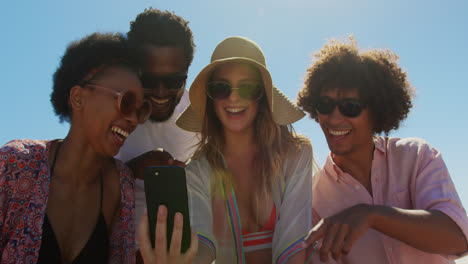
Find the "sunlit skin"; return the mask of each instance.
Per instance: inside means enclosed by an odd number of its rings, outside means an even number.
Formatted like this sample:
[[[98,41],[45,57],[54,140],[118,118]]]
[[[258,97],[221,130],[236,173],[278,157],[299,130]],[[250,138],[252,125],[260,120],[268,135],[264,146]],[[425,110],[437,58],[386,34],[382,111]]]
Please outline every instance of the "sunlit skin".
[[[258,101],[250,101],[240,97],[235,89],[227,99],[214,101],[214,108],[217,116],[223,126],[225,134],[228,133],[244,133],[253,134],[253,126],[258,110]],[[261,79],[257,71],[247,64],[228,63],[218,67],[213,74],[212,79],[214,81],[221,81],[226,82],[232,85],[232,87],[236,87],[243,82],[261,82]]]
[[[144,48],[146,64],[144,68],[144,73],[150,73],[158,77],[165,77],[186,75],[188,67],[183,48],[176,46],[158,46],[150,44],[146,44]],[[153,122],[163,122],[169,119],[173,114],[176,107],[180,101],[185,90],[185,87],[175,90],[170,90],[166,88],[163,82],[159,82],[156,87],[144,87],[145,90],[150,89],[150,93],[145,92],[145,97],[151,101],[152,107],[152,113],[149,119]],[[154,150],[142,154],[132,159],[126,163],[132,170],[136,178],[143,180],[143,168],[146,166],[154,166],[171,165],[185,167],[184,163],[173,159],[169,152]],[[155,259],[150,250],[144,250],[145,245],[140,242],[142,257],[148,259],[148,258]],[[165,258],[165,254],[157,254],[161,257]],[[165,246],[160,248],[165,250]],[[143,238],[140,234],[139,239]],[[141,216],[142,219],[147,217]]]
[[[332,155],[333,159],[337,165],[343,168],[349,169],[349,173],[359,180],[366,188],[371,195],[372,191],[370,180],[370,163],[362,161],[372,160],[372,155],[374,146],[373,139],[373,133],[370,115],[367,108],[364,108],[359,116],[351,118],[343,115],[336,106],[332,113],[325,115],[318,113],[318,117],[319,123],[323,131]],[[348,99],[360,99],[358,88],[342,90],[338,87],[332,87],[321,91],[321,96],[326,96],[336,100]]]
[[[159,77],[175,76],[186,75],[188,66],[184,55],[184,51],[182,47],[172,46],[158,46],[146,44],[144,48],[145,54],[146,64],[144,68],[144,72],[153,74]],[[152,107],[152,113],[149,119],[153,122],[163,122],[171,118],[177,105],[180,101],[185,90],[185,87],[175,90],[168,90],[163,83],[160,81],[156,87],[143,87],[146,89],[151,89],[151,93],[145,93],[145,97],[151,101]],[[156,249],[150,249],[149,238],[142,234],[148,233],[148,231],[139,232],[141,258],[145,259],[145,263],[160,263],[159,261],[165,263],[168,258],[170,263],[174,263],[180,260],[184,263],[190,263],[196,253],[196,243],[191,243],[191,249],[180,257],[174,252],[180,252],[180,237],[173,238],[170,251],[166,257],[166,246],[156,246]],[[146,166],[164,166],[171,165],[185,167],[184,163],[173,159],[169,152],[162,150],[153,150],[140,155],[127,162],[136,177],[143,180],[143,168]],[[156,241],[161,240],[165,240],[165,234],[158,236],[164,228],[158,228],[163,225],[158,224]],[[181,226],[176,226],[173,234],[176,234],[178,229],[181,235]],[[147,217],[144,215],[140,218],[146,221]],[[143,226],[140,222],[139,229]],[[158,261],[154,258],[158,256]],[[193,232],[192,235],[197,235]],[[153,254],[155,250],[156,255]]]
[[[261,229],[268,219],[272,208],[272,201],[260,201],[260,203],[270,205],[258,208],[256,203],[251,202],[256,200],[255,193],[256,195],[255,186],[260,185],[259,178],[252,172],[255,165],[253,162],[254,156],[257,149],[257,145],[254,134],[254,126],[255,120],[258,110],[258,101],[251,101],[241,98],[238,94],[235,89],[228,98],[224,100],[215,101],[214,106],[215,112],[223,127],[226,144],[223,154],[230,171],[233,175],[236,187],[235,190],[239,213],[243,230],[250,232],[255,232]],[[261,78],[256,70],[247,64],[228,63],[218,67],[213,74],[212,81],[221,81],[229,83],[234,87],[238,87],[240,83],[244,82],[261,81]],[[263,263],[267,261],[271,263],[271,249],[257,251],[246,253],[245,258],[248,263],[254,262]]]
[[[69,104],[72,112],[70,131],[62,143],[53,142],[50,153],[49,166],[53,165],[52,160],[56,158],[55,168],[51,176],[50,187],[46,212],[58,242],[63,263],[71,263],[81,251],[95,228],[100,210],[101,185],[100,180],[101,174],[103,179],[103,192],[102,213],[105,219],[109,236],[120,216],[120,178],[113,157],[118,151],[124,138],[116,135],[112,128],[117,127],[129,133],[133,131],[137,124],[136,113],[123,117],[117,109],[116,99],[108,93],[76,85],[71,88]],[[136,94],[138,99],[143,100],[143,91],[137,74],[129,69],[115,66],[107,69],[95,79],[94,83],[120,91],[130,90]],[[60,150],[56,152],[60,144]]]
[[[259,100],[247,100],[240,97],[236,90],[233,90],[231,94],[227,99],[214,101],[214,110],[223,127],[225,142],[225,147],[223,151],[223,155],[230,172],[233,176],[235,188],[236,198],[242,229],[249,232],[258,232],[265,224],[269,219],[273,206],[273,202],[272,197],[257,197],[257,186],[261,184],[260,177],[254,172],[257,165],[254,161],[255,155],[258,150],[258,145],[255,134],[255,122],[259,107],[268,107],[259,105]],[[226,82],[237,88],[242,82],[262,82],[259,72],[249,64],[241,63],[227,63],[218,67],[213,73],[211,80]],[[245,257],[246,263],[271,263],[272,259],[272,249],[264,249],[245,253]],[[289,258],[288,263],[304,263],[302,251]],[[202,242],[199,246],[199,251],[207,251]]]
[[[342,115],[336,106],[332,113],[326,115],[318,114],[319,123],[325,135],[329,148],[335,157],[354,155],[362,149],[373,149],[373,133],[370,116],[367,108],[364,108],[360,115],[352,118]],[[349,99],[360,99],[358,88],[347,90],[336,88],[332,88],[330,89],[322,90],[321,96],[326,96],[336,100]]]
[[[460,254],[467,251],[467,242],[457,225],[445,214],[437,210],[404,209],[382,205],[362,204],[357,204],[333,215],[322,219],[310,232],[303,246],[310,246],[317,240],[324,238],[316,253],[324,263],[331,258],[338,260],[352,251],[353,244],[369,229],[373,229],[395,239],[406,243],[416,248],[427,252],[446,255]],[[369,109],[365,108],[359,116],[352,118],[344,117],[336,107],[333,112],[327,115],[318,114],[319,123],[324,133],[331,151],[333,160],[343,172],[347,173],[362,184],[372,197],[371,172],[374,148],[372,125]],[[321,96],[327,96],[336,100],[347,98],[359,99],[358,89],[344,90],[334,86],[333,89],[327,89],[321,92]]]
[[[174,46],[158,46],[147,44],[144,47],[146,63],[144,71],[154,74],[160,77],[176,75],[183,75],[187,74],[186,58],[184,56],[184,51],[182,47]],[[172,91],[165,88],[163,83],[159,83],[159,87],[143,87],[146,89],[150,88],[153,93],[144,95],[151,101],[152,107],[152,113],[149,119],[153,122],[163,122],[169,119],[173,114],[175,108],[180,101],[185,89],[184,87],[178,90]],[[133,171],[135,176],[140,179],[143,179],[143,174],[141,168],[148,165],[172,165],[174,161],[172,159],[168,160],[165,154],[159,151],[151,151],[138,156],[126,163]],[[179,166],[185,166],[183,162],[175,161]]]
[[[149,72],[161,77],[171,75],[182,75],[187,74],[187,66],[183,48],[175,46],[158,46],[147,44],[145,47],[145,55],[147,60],[144,71]],[[185,89],[183,88],[173,91],[166,89],[161,82],[158,87],[143,87],[146,88],[152,88],[152,93],[150,97],[152,104],[152,114],[150,119],[155,122],[161,122],[169,119],[172,115],[176,106],[180,101]]]
[[[91,144],[97,153],[103,155],[115,156],[124,142],[126,137],[112,130],[112,128],[119,128],[129,134],[136,128],[137,122],[136,112],[134,112],[129,116],[122,116],[118,110],[117,105],[117,100],[108,93],[100,90],[84,87],[82,91],[83,96],[88,98],[86,99],[87,107],[83,108],[83,112],[78,112],[76,117],[83,116],[91,116],[94,118],[82,118],[81,120],[86,123],[81,126],[83,133]],[[106,70],[103,75],[100,75],[99,79],[93,80],[92,83],[122,92],[128,90],[132,92],[136,95],[139,107],[143,99],[143,91],[140,81],[135,73],[121,68],[114,67]]]
[[[165,264],[187,264],[192,263],[198,250],[198,237],[196,232],[192,230],[191,242],[190,246],[185,253],[181,253],[181,246],[183,223],[183,215],[177,212],[174,216],[174,220],[173,231],[169,250],[167,252],[167,237],[166,233],[167,227],[167,221],[166,221],[168,214],[167,209],[163,204],[158,208],[156,229],[154,234],[155,240],[155,248],[152,248],[149,236],[147,234],[150,232],[147,214],[146,212],[143,214],[138,225],[138,238],[141,249],[142,257],[145,264],[156,264],[160,263]]]

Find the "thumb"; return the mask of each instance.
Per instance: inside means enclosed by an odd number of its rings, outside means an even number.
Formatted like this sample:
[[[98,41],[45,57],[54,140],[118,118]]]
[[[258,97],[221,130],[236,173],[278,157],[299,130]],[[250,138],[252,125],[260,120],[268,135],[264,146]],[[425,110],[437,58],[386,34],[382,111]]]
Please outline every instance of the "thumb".
[[[312,228],[308,234],[304,239],[302,243],[303,248],[307,248],[312,246],[314,243],[316,241],[324,237],[326,233],[327,228],[325,223],[322,219],[317,225]]]

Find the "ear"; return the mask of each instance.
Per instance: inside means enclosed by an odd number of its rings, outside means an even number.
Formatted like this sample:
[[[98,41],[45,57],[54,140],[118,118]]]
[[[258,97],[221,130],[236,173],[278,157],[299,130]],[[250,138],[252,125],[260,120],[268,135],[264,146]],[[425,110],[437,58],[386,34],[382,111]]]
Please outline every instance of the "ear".
[[[84,91],[82,87],[78,85],[75,85],[70,89],[69,104],[72,110],[81,110],[83,107],[84,95]]]

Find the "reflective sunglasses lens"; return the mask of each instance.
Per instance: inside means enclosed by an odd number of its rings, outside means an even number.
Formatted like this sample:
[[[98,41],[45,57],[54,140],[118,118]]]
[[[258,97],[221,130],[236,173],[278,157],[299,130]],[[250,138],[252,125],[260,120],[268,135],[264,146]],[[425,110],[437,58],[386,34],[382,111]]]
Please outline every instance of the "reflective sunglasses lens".
[[[120,110],[122,114],[126,116],[132,113],[134,110],[135,105],[136,101],[136,97],[134,93],[129,91],[128,91],[124,93],[120,102]]]
[[[158,79],[156,76],[149,74],[143,74],[141,78],[141,82],[143,87],[146,88],[153,88],[157,87],[158,83]]]
[[[229,97],[231,93],[231,87],[228,83],[220,82],[212,82],[207,84],[207,94],[211,99],[216,100],[220,100],[225,99]]]
[[[241,98],[248,100],[255,100],[259,99],[262,95],[263,89],[261,85],[256,83],[244,83],[239,85],[238,89],[238,93]]]
[[[186,75],[178,76],[158,76],[153,74],[147,73],[142,75],[141,80],[142,84],[144,88],[156,88],[159,86],[160,82],[162,82],[165,88],[169,90],[177,90],[183,88],[185,85],[187,77]]]
[[[363,108],[361,104],[358,100],[352,99],[347,99],[349,100],[344,100],[340,103],[339,108],[340,112],[344,115],[348,117],[356,117],[360,115],[362,111]]]
[[[336,103],[333,99],[325,97],[322,97],[317,104],[316,109],[319,113],[324,115],[332,113],[335,108],[336,104]]]

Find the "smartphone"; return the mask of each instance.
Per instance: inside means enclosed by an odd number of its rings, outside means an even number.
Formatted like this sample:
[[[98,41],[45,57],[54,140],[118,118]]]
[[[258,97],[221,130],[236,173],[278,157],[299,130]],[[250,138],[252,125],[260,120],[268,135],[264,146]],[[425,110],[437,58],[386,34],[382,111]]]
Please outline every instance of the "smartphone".
[[[157,212],[159,205],[166,205],[168,213],[167,218],[167,246],[169,251],[173,229],[174,221],[174,216],[177,211],[183,214],[183,231],[181,245],[181,251],[182,253],[186,252],[190,245],[191,233],[189,215],[187,191],[185,173],[185,169],[178,166],[152,166],[144,168],[144,186],[146,199],[151,242],[154,249],[155,245],[155,232],[156,228]]]

